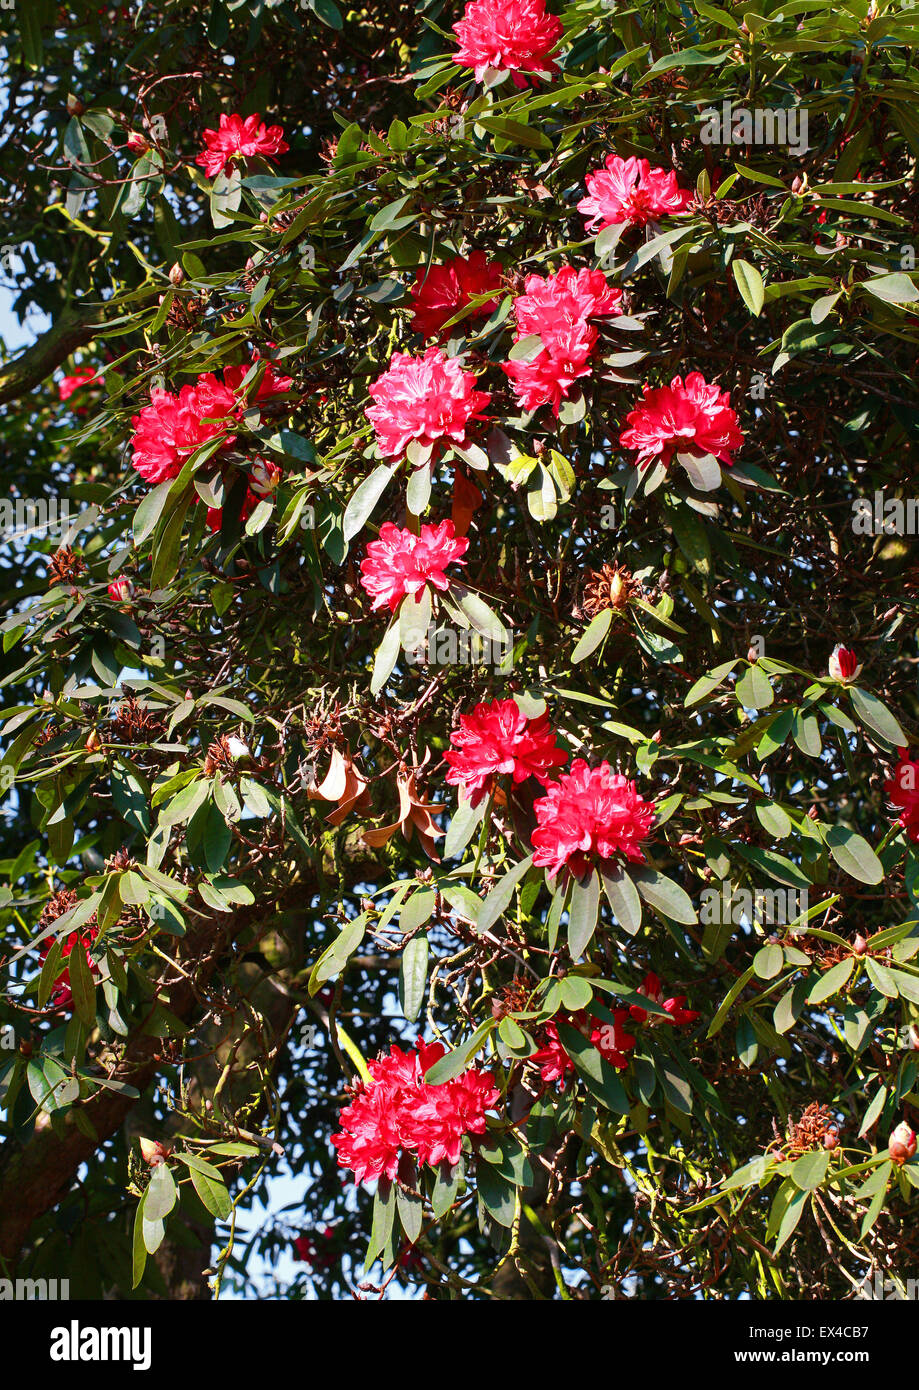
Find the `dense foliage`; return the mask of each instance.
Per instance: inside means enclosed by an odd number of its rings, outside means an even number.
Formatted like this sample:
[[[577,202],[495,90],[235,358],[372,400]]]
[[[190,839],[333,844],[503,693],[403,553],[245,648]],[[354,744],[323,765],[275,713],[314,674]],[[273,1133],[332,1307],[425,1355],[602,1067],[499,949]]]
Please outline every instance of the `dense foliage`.
[[[33,0],[4,12],[3,273],[21,321],[50,320],[32,349],[0,366],[4,440],[3,742],[0,1249],[6,1274],[69,1276],[74,1296],[196,1297],[253,1286],[254,1257],[293,1252],[303,1272],[278,1297],[375,1297],[394,1280],[437,1299],[852,1297],[867,1278],[901,1278],[915,1268],[919,1038],[919,789],[908,749],[919,727],[911,453],[917,437],[917,10],[883,0],[747,0],[748,5],[576,0],[554,17],[536,0],[336,6],[335,0],[173,0],[161,7]],[[310,1175],[304,1206],[266,1220],[262,1200],[280,1174]]]

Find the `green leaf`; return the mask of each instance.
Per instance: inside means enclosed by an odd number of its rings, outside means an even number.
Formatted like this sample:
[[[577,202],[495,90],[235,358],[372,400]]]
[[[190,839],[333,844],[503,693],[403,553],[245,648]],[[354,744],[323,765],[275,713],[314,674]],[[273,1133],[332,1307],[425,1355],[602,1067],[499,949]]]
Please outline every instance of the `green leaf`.
[[[734,259],[731,263],[732,271],[740,293],[752,315],[758,316],[763,308],[765,290],[762,277],[756,267],[746,261]]]
[[[826,1176],[830,1161],[830,1152],[825,1150],[818,1150],[806,1153],[793,1162],[790,1175],[793,1182],[803,1192],[811,1192],[820,1186]]]
[[[220,1220],[228,1219],[232,1210],[232,1204],[223,1175],[204,1160],[194,1155],[181,1153],[176,1156],[189,1168],[192,1183],[198,1196],[208,1211]]]
[[[407,1021],[412,1022],[417,1018],[423,1004],[427,975],[429,944],[427,935],[422,934],[411,939],[402,952],[400,968],[400,999],[403,1015]]]
[[[842,824],[830,828],[827,832],[825,838],[827,846],[834,860],[849,875],[866,884],[877,884],[883,881],[884,875],[883,865],[871,847],[860,835]]]
[[[160,1163],[153,1170],[146,1193],[144,1217],[148,1222],[164,1220],[174,1208],[177,1198],[176,1186],[171,1172],[166,1163]]]
[[[569,902],[568,945],[572,960],[576,960],[583,955],[595,932],[598,918],[600,890],[600,879],[595,869],[591,869],[586,882],[573,880]]]
[[[600,875],[603,889],[618,924],[630,935],[635,935],[641,927],[642,913],[641,898],[637,888],[621,866],[609,867],[603,865],[600,870]]]
[[[390,623],[375,653],[373,670],[369,692],[374,696],[380,693],[389,679],[396,664],[401,649],[400,640],[400,630],[397,618]]]
[[[819,977],[808,993],[808,1003],[813,1004],[819,1003],[833,995],[838,994],[843,989],[854,969],[855,961],[852,956],[839,962]]]
[[[610,628],[613,616],[613,609],[605,609],[596,614],[592,619],[573,650],[570,660],[574,664],[578,664],[589,656],[598,648],[605,638]]]
[[[378,503],[397,468],[397,464],[380,464],[358,487],[348,502],[343,519],[343,532],[346,543],[351,541],[363,528]]]
[[[638,891],[646,902],[656,911],[670,920],[688,925],[695,925],[698,921],[696,911],[687,893],[678,885],[657,871],[649,868],[644,868],[635,872],[634,878]]]
[[[860,722],[882,738],[887,743],[896,748],[907,746],[909,741],[899,724],[884,704],[875,696],[854,686],[849,686],[849,693],[856,716]]]
[[[487,932],[504,913],[512,901],[516,886],[532,866],[533,858],[532,853],[507,872],[491,891],[483,904],[477,920],[477,930]]]

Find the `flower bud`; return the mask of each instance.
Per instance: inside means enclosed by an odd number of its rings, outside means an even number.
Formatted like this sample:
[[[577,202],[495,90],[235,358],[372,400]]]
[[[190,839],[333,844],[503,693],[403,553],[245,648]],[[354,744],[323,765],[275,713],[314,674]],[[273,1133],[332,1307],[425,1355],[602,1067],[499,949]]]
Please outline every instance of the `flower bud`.
[[[867,953],[868,945],[866,938],[859,932],[856,936],[852,946],[852,952],[854,956],[861,957]]]
[[[173,286],[178,287],[185,281],[186,277],[184,270],[180,264],[176,263],[171,268],[169,272],[169,280]]]
[[[889,1139],[889,1157],[900,1166],[915,1155],[917,1146],[917,1138],[915,1133],[904,1120],[892,1132]]]
[[[143,154],[151,148],[150,143],[144,135],[138,132],[130,131],[128,134],[125,147],[135,154]]]
[[[235,763],[242,760],[251,760],[251,753],[247,745],[242,740],[235,736],[231,735],[227,739],[226,744],[227,752]]]
[[[862,669],[853,650],[837,643],[829,659],[828,670],[830,678],[841,683],[848,683],[856,678]]]
[[[823,1142],[824,1149],[828,1151],[833,1151],[839,1146],[839,1137],[837,1132],[831,1129],[824,1135]]]
[[[93,728],[87,737],[84,745],[86,752],[98,752],[103,746],[101,738],[97,731]]]
[[[249,477],[249,485],[253,493],[261,497],[272,496],[281,481],[282,471],[279,466],[269,461],[258,459],[251,466]]]
[[[756,663],[760,656],[760,651],[756,645],[751,645],[748,649],[747,656],[747,660],[752,663]]]
[[[68,115],[72,117],[82,115],[84,110],[84,104],[74,95],[69,93],[66,103],[66,110]]]
[[[124,576],[118,576],[107,585],[107,592],[113,601],[121,603],[130,602],[135,592],[135,587],[131,580]]]
[[[143,1160],[151,1167],[157,1167],[167,1159],[172,1151],[171,1147],[164,1144],[160,1141],[152,1141],[143,1137],[139,1137],[139,1143]]]

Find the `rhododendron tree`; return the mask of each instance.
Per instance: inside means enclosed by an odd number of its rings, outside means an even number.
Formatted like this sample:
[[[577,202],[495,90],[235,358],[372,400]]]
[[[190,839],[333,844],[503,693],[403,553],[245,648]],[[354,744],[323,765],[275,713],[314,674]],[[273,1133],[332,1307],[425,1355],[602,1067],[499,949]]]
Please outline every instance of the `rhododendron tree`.
[[[852,1299],[864,1281],[914,1272],[919,1092],[919,592],[915,565],[919,223],[916,216],[918,11],[883,0],[831,5],[374,0],[346,12],[333,0],[181,0],[163,7],[36,4],[8,12],[3,110],[3,289],[19,334],[0,362],[4,447],[0,872],[0,1279],[64,1276],[75,1299],[723,1300]]]

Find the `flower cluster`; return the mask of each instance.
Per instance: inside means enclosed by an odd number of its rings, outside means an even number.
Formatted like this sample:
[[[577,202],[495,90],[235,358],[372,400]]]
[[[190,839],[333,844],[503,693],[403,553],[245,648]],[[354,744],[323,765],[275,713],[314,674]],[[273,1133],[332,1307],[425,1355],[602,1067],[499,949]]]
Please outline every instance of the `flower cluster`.
[[[273,160],[290,148],[283,139],[283,129],[276,125],[268,127],[260,121],[258,112],[243,118],[238,115],[220,115],[218,129],[204,129],[203,136],[205,148],[196,158],[196,164],[202,168],[210,179],[222,173],[228,164],[235,160],[258,156]]]
[[[612,1010],[612,1023],[579,1011],[564,1021],[588,1037],[604,1058],[617,1070],[623,1070],[628,1066],[629,1054],[636,1045],[636,1038],[624,1028],[630,1015],[627,1009]],[[556,1023],[550,1020],[544,1027],[545,1039],[542,1046],[529,1059],[539,1066],[542,1080],[547,1083],[559,1081],[564,1090],[567,1072],[574,1070],[574,1065],[560,1038]]]
[[[532,719],[526,717],[513,698],[477,704],[470,714],[460,716],[460,727],[451,735],[451,748],[443,755],[449,767],[446,782],[461,786],[473,805],[477,805],[485,794],[493,789],[497,774],[511,773],[515,785],[532,776],[546,787],[553,767],[565,764],[568,755],[557,744],[546,713]]]
[[[539,827],[532,832],[531,842],[535,849],[534,865],[548,868],[553,878],[565,866],[580,878],[594,862],[622,854],[629,862],[643,863],[644,857],[639,845],[650,833],[655,811],[654,803],[645,801],[637,792],[634,783],[622,775],[613,773],[605,761],[592,770],[582,758],[572,762],[570,773],[561,775],[558,783],[549,784],[545,796],[533,804]]]
[[[623,447],[637,451],[635,463],[642,470],[656,459],[666,468],[677,452],[698,455],[712,455],[726,464],[732,464],[732,453],[744,443],[736,413],[731,409],[729,393],[720,391],[717,385],[707,383],[700,372],[690,372],[684,381],[680,376],[674,377],[668,387],[644,387],[644,398],[627,417],[629,427],[621,433],[619,442]]]
[[[652,166],[647,159],[632,157],[626,159],[612,153],[607,159],[604,168],[588,173],[585,180],[588,193],[577,205],[585,220],[587,230],[598,230],[626,222],[641,227],[660,216],[684,213],[693,202],[693,192],[679,188],[675,172]]]
[[[360,1088],[352,1103],[340,1113],[341,1132],[331,1136],[341,1166],[354,1170],[356,1183],[395,1177],[403,1154],[415,1155],[419,1163],[435,1167],[444,1160],[451,1165],[458,1163],[464,1135],[485,1133],[487,1113],[500,1098],[492,1074],[472,1067],[455,1079],[440,1085],[425,1084],[423,1076],[447,1051],[440,1043],[426,1044],[419,1038],[414,1051],[405,1052],[393,1045],[388,1055],[368,1064],[372,1080]]]
[[[483,251],[475,250],[468,257],[456,256],[442,265],[419,269],[410,296],[413,309],[412,329],[426,338],[446,336],[450,330],[445,326],[475,299],[485,294],[494,295],[501,290],[502,268],[498,262],[489,260]],[[498,298],[492,297],[471,309],[468,317],[472,319],[486,317],[497,307]]]
[[[154,485],[177,476],[192,453],[211,439],[223,436],[222,448],[230,446],[236,437],[232,430],[246,408],[248,391],[243,391],[243,382],[252,364],[226,367],[222,382],[213,372],[199,376],[194,386],[184,385],[176,395],[160,387],[151,390],[151,403],[132,418],[133,467],[149,482]],[[272,363],[268,363],[255,398],[261,404],[290,390],[293,379],[276,374]]]
[[[524,360],[509,360],[503,367],[523,408],[529,411],[550,403],[557,416],[562,399],[566,398],[577,380],[591,372],[590,364],[599,333],[590,318],[620,315],[622,291],[609,287],[602,271],[565,267],[546,278],[531,274],[524,282],[524,294],[516,299],[513,306],[516,323],[515,341],[538,335],[542,345],[536,353]]]
[[[552,78],[559,70],[552,57],[563,31],[561,20],[546,12],[545,0],[470,0],[465,9],[463,19],[453,26],[461,46],[452,59],[455,63],[473,68],[477,81],[485,81],[490,74],[510,72],[514,83],[519,89],[527,86],[527,77],[521,74],[537,74]]]
[[[361,585],[373,598],[372,611],[387,606],[394,613],[406,594],[417,595],[428,585],[442,591],[450,587],[445,571],[450,563],[465,563],[461,558],[469,547],[467,538],[456,538],[453,522],[448,520],[436,526],[422,525],[417,536],[407,529],[386,522],[381,528],[378,541],[368,544],[366,557],[361,564]]]
[[[698,1012],[684,1008],[686,996],[680,995],[664,999],[664,987],[658,976],[649,970],[637,992],[663,1008],[670,1017],[665,1021],[659,1015],[650,1017],[652,1022],[669,1022],[677,1026],[686,1026],[693,1022],[700,1016]],[[649,1018],[648,1011],[637,1005],[631,1005],[628,1012],[636,1022],[643,1023]]]
[[[452,444],[466,444],[471,422],[483,419],[482,411],[491,399],[490,394],[476,390],[474,377],[463,370],[461,359],[448,357],[439,347],[431,346],[419,357],[395,352],[388,368],[368,390],[375,404],[364,412],[374,426],[381,454],[400,459],[413,441],[429,452],[428,456]]]

